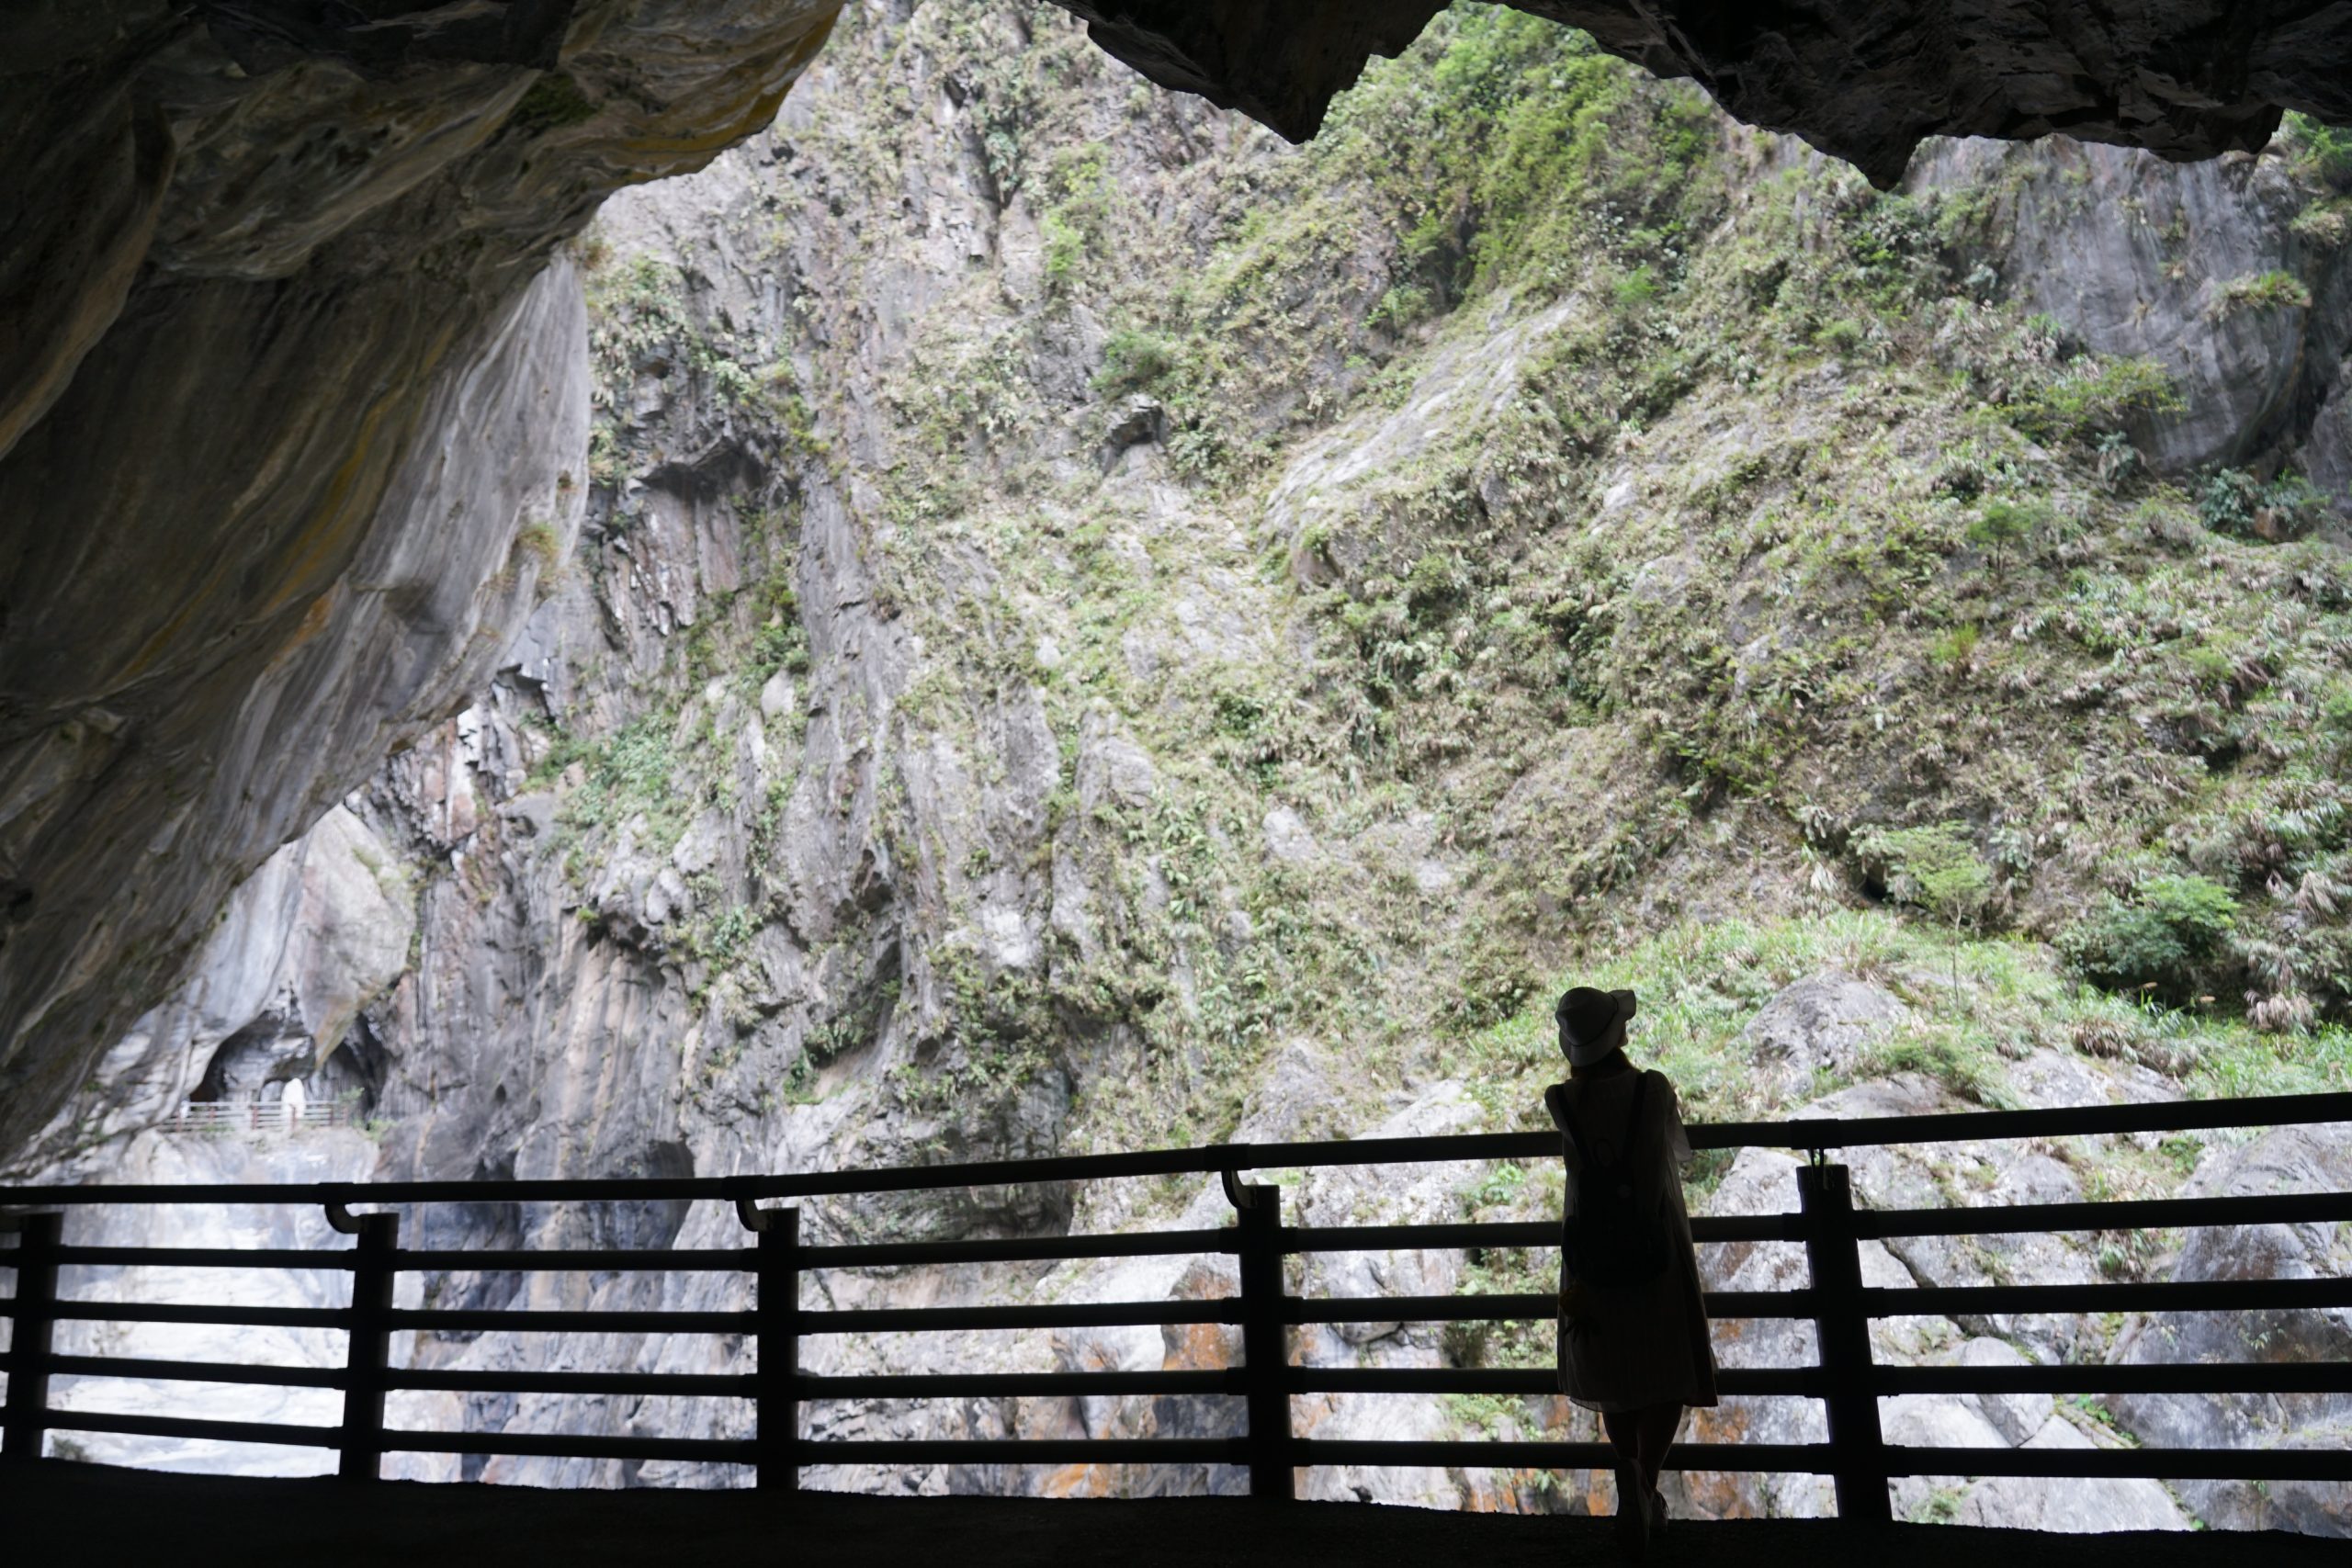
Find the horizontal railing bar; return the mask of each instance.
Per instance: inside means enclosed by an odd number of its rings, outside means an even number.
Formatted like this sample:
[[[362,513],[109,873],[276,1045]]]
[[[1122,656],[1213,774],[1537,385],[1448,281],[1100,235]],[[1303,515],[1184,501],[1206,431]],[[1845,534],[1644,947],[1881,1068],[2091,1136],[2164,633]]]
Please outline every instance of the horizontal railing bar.
[[[2352,1450],[2123,1448],[2108,1450],[1906,1447],[1887,1445],[1885,1471],[1891,1476],[1923,1475],[2040,1477],[2060,1479],[2165,1479],[2352,1481]]]
[[[1560,1134],[1547,1131],[1253,1145],[1244,1144],[1019,1160],[748,1177],[390,1182],[368,1184],[89,1185],[0,1189],[0,1205],[253,1203],[388,1204],[490,1201],[542,1202],[787,1198],[1337,1166],[1555,1157]],[[2352,1122],[2352,1092],[1910,1116],[1693,1124],[1686,1130],[1693,1148],[1769,1147],[1828,1150],[1894,1144],[2032,1138]]]
[[[2143,1478],[2352,1481],[2352,1450],[2261,1449],[2038,1450],[1993,1448],[1917,1448],[1892,1445],[1883,1450],[1889,1475],[2021,1476],[2063,1479]],[[1241,1461],[1245,1440],[1228,1439],[957,1439],[797,1442],[793,1453],[797,1463]],[[1292,1447],[1298,1463],[1595,1469],[1613,1464],[1611,1449],[1600,1443],[1299,1439]],[[390,1431],[387,1450],[593,1458],[684,1458],[744,1462],[752,1450],[747,1440],[511,1433]],[[45,1417],[51,1429],[322,1448],[337,1446],[340,1428],[52,1409]],[[1670,1450],[1668,1467],[1681,1472],[1825,1473],[1829,1466],[1827,1445],[1682,1444]]]
[[[343,1329],[348,1326],[348,1308],[302,1308],[213,1304],[196,1305],[60,1301],[50,1311],[59,1320],[135,1323]]]
[[[2327,1123],[2352,1121],[2352,1092],[2143,1102],[2018,1111],[1988,1111],[1862,1118],[1802,1118],[1776,1122],[1698,1124],[1687,1129],[1693,1148],[1759,1146],[1827,1151],[1858,1147],[1959,1141],[2002,1140]]]
[[[230,1362],[61,1355],[51,1358],[51,1371],[61,1375],[158,1381],[176,1381],[295,1387],[337,1388],[343,1386],[346,1373],[340,1368],[291,1367]]]
[[[1549,1293],[1494,1293],[1453,1296],[1383,1296],[1284,1299],[1285,1318],[1293,1324],[1386,1322],[1517,1321],[1555,1317],[1557,1297]]]
[[[277,1249],[192,1248],[69,1246],[57,1248],[55,1256],[62,1265],[99,1266],[275,1269],[351,1272],[356,1252]]]
[[[1554,1395],[1560,1393],[1557,1371],[1552,1369],[1344,1368],[1306,1366],[1291,1368],[1285,1381],[1292,1393]],[[1747,1396],[1818,1396],[1823,1374],[1815,1368],[1720,1369],[1714,1378],[1718,1393]]]
[[[903,1332],[1144,1325],[1194,1323],[1239,1323],[1241,1303],[1238,1297],[1215,1299],[1062,1304],[1046,1303],[1015,1306],[804,1310],[798,1315],[798,1330],[803,1336],[860,1332]]]
[[[803,1335],[1140,1325],[1239,1322],[1239,1298],[972,1307],[812,1310],[798,1314]],[[604,1332],[753,1334],[757,1314],[748,1311],[574,1311],[513,1309],[394,1309],[385,1315],[389,1327],[443,1332]],[[1515,1321],[1554,1316],[1556,1301],[1548,1293],[1286,1299],[1287,1320],[1293,1323]],[[347,1327],[348,1309],[60,1302],[53,1310],[57,1318],[88,1321],[336,1328]],[[1810,1292],[1710,1292],[1706,1298],[1710,1318],[1804,1317],[1814,1312]],[[1995,1287],[1992,1291],[2203,1291],[2218,1287],[2103,1285],[2088,1287]],[[1950,1315],[1935,1306],[1882,1306],[1877,1315]],[[2102,1304],[2040,1310],[2126,1310],[2129,1303]],[[1930,1292],[1879,1292],[1881,1297],[1928,1295]],[[2337,1280],[2259,1283],[2331,1286]],[[2037,1310],[1981,1304],[1976,1311]],[[2309,1304],[2299,1296],[2282,1304]]]
[[[1879,1393],[2311,1393],[2352,1392],[2352,1362],[2331,1361],[2297,1363],[2080,1364],[2055,1366],[1876,1368],[1875,1387]]]
[[[749,1334],[753,1333],[757,1314],[748,1311],[616,1311],[496,1309],[393,1309],[381,1315],[390,1327],[444,1332],[517,1331],[529,1332]]]
[[[2217,1311],[2328,1308],[2352,1305],[2352,1277],[2302,1280],[1947,1287],[1867,1288],[1862,1292],[1864,1314],[1872,1317],[2096,1313],[2129,1311]]]
[[[1532,1369],[1407,1368],[1346,1368],[1298,1366],[1289,1369],[1284,1381],[1291,1393],[1314,1393],[1533,1395],[1557,1394],[1560,1391],[1557,1371]]]
[[[2351,1362],[1878,1368],[1874,1375],[1878,1393],[2313,1393],[2352,1392]],[[797,1383],[803,1398],[1049,1397],[1141,1393],[1238,1394],[1244,1372],[1231,1369],[1212,1371],[802,1376]],[[399,1390],[554,1393],[632,1393],[747,1397],[749,1374],[548,1372],[392,1370],[387,1386]],[[1472,1393],[1547,1395],[1557,1392],[1556,1373],[1547,1369],[1380,1369],[1295,1367],[1287,1381],[1293,1393]],[[110,1357],[55,1356],[50,1365],[56,1375],[328,1388],[342,1386],[344,1370]],[[1717,1372],[1718,1392],[1742,1395],[1813,1395],[1820,1385],[1818,1369],[1724,1369]],[[0,1351],[0,1371],[8,1370],[12,1357]]]
[[[794,1385],[802,1400],[1053,1397],[1082,1397],[1116,1394],[1240,1394],[1244,1374],[1238,1370],[1027,1373],[802,1375]]]
[[[1306,1439],[1292,1443],[1295,1462],[1305,1465],[1342,1465],[1583,1470],[1612,1469],[1616,1463],[1613,1448],[1600,1442],[1539,1441]],[[1828,1444],[1792,1445],[1678,1443],[1669,1450],[1663,1468],[1675,1471],[1738,1473],[1827,1473],[1831,1469]]]
[[[547,1372],[394,1369],[382,1374],[387,1389],[404,1391],[579,1394],[641,1393],[658,1395],[752,1398],[753,1379],[748,1374],[605,1372]]]
[[[1782,1241],[1802,1239],[1803,1216],[1798,1213],[1744,1215],[1694,1215],[1690,1218],[1692,1239],[1699,1244]]]
[[[1131,1234],[972,1240],[805,1246],[795,1256],[802,1269],[843,1269],[915,1265],[1171,1256],[1234,1251],[1237,1232],[1230,1227]]]
[[[1856,1211],[1856,1233],[1866,1239],[1940,1235],[1978,1235],[2182,1228],[2201,1226],[2328,1223],[2352,1219],[2352,1192],[2273,1196],[2009,1205],[1981,1208]]]
[[[1288,1253],[1382,1253],[1442,1246],[1559,1246],[1559,1220],[1498,1220],[1477,1224],[1290,1224],[1282,1231],[1282,1251]],[[1797,1241],[1802,1235],[1796,1227],[1803,1216],[1792,1213],[1741,1213],[1737,1215],[1692,1215],[1692,1241]]]
[[[341,1440],[341,1428],[286,1424],[220,1421],[211,1419],[51,1409],[44,1412],[42,1422],[49,1429],[334,1449]]]
[[[1922,1448],[1888,1445],[1884,1471],[1889,1475],[2012,1476],[2064,1479],[2211,1479],[2329,1481],[2352,1479],[2352,1450],[2230,1450]],[[1292,1444],[1300,1464],[1329,1464],[1600,1469],[1614,1466],[1613,1450],[1600,1442],[1309,1440]],[[1829,1445],[1678,1444],[1668,1452],[1666,1468],[1686,1472],[1826,1473],[1832,1469]]]
[[[747,1439],[695,1438],[468,1431],[446,1432],[388,1430],[382,1435],[385,1451],[626,1460],[676,1459],[749,1463],[755,1447]]]
[[[794,1460],[802,1466],[827,1464],[910,1464],[989,1462],[1056,1464],[1123,1462],[1159,1463],[1187,1461],[1238,1464],[1246,1462],[1244,1438],[1039,1438],[1026,1439],[877,1439],[800,1440],[794,1445]]]
[[[739,1249],[603,1249],[401,1250],[392,1254],[392,1268],[399,1272],[447,1271],[469,1272],[749,1272],[755,1267],[756,1250],[747,1247]]]
[[[1377,1296],[1334,1298],[1284,1298],[1288,1322],[1296,1323],[1523,1321],[1555,1317],[1557,1304],[1555,1294],[1544,1292],[1442,1296]],[[1771,1292],[1706,1292],[1706,1312],[1709,1319],[1805,1318],[1814,1314],[1813,1293],[1807,1289]]]
[[[1285,1252],[1296,1254],[1425,1248],[1512,1247],[1557,1247],[1561,1235],[1559,1221],[1331,1226],[1285,1226],[1281,1234]]]
[[[1557,1247],[1560,1238],[1559,1222],[1553,1221],[1464,1224],[1285,1227],[1283,1235],[1286,1252],[1306,1253],[1462,1247]],[[1801,1239],[1800,1214],[1777,1214],[1692,1217],[1693,1241],[1707,1243]]]

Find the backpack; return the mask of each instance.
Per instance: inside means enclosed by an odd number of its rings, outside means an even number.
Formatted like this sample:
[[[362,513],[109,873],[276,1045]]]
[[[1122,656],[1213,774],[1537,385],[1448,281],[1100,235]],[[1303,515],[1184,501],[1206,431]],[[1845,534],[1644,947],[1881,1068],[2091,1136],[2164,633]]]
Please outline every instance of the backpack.
[[[1655,1207],[1644,1213],[1636,1198],[1642,1185],[1635,1158],[1650,1074],[1643,1073],[1637,1082],[1627,1132],[1611,1163],[1599,1162],[1563,1103],[1560,1122],[1581,1159],[1577,1213],[1564,1216],[1562,1247],[1569,1274],[1579,1282],[1605,1288],[1647,1284],[1665,1271],[1670,1260],[1669,1238],[1664,1214]]]

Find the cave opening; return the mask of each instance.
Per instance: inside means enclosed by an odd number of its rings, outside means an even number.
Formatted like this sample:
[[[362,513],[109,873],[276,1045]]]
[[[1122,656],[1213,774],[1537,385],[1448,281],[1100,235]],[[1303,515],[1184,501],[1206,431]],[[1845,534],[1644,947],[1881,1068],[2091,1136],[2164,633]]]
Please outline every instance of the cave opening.
[[[1619,6],[865,4],[763,6],[692,49],[639,50],[626,6],[584,3],[356,26],[296,6],[194,7],[133,58],[96,33],[1,23],[20,231],[0,261],[0,312],[18,332],[0,394],[0,1161],[22,1172],[305,1179],[674,1176],[1532,1125],[1553,1077],[1552,998],[1573,977],[1643,990],[1637,1034],[1700,1121],[2331,1089],[2352,1084],[2352,41],[2245,17],[2190,41],[2154,6],[2131,39],[1920,49],[1939,23],[1895,6],[1876,43],[1789,6],[1698,29]],[[1216,1205],[1174,1179],[811,1205],[809,1224],[860,1242],[1172,1226]],[[2259,1179],[2244,1150],[2197,1138],[1887,1165],[1886,1192],[2168,1195]],[[411,1246],[672,1250],[735,1244],[725,1216],[668,1200],[563,1211],[501,1202],[416,1210]],[[1210,1298],[1230,1281],[1191,1260],[1147,1276],[916,1268],[840,1288],[849,1306],[1110,1288]],[[1301,1176],[1308,1213],[1549,1221],[1557,1184],[1510,1164],[1396,1194]],[[1175,1432],[1199,1412],[1145,1399],[828,1413],[886,1432]],[[437,1305],[737,1306],[739,1281],[428,1272]],[[2205,1264],[2147,1238],[2031,1253],[1887,1255],[1919,1280],[2162,1278]],[[1318,1332],[1303,1354],[1378,1367],[1538,1365],[1547,1336],[1403,1324]],[[2122,1356],[2121,1325],[2071,1318],[1932,1325],[1903,1347],[1919,1364]],[[1464,1253],[1314,1260],[1327,1292],[1541,1290],[1540,1261]],[[1591,1503],[1532,1479],[1334,1473],[1331,1495],[1552,1512]],[[417,1473],[614,1484],[732,1484],[727,1467],[469,1456]],[[174,1134],[189,1104],[284,1103],[291,1084],[350,1114],[301,1138]],[[1223,1342],[1105,1333],[1023,1342],[1038,1367],[1215,1364]],[[463,1402],[480,1429],[628,1431],[667,1411],[486,1393]],[[2144,1486],[2108,1500],[2147,1529],[2267,1518],[2249,1493]],[[2189,1416],[2113,1403],[1966,1417],[2060,1443]],[[1923,1517],[2041,1521],[2048,1496],[1980,1480],[1909,1497]],[[436,1367],[545,1370],[567,1350],[463,1332],[421,1351]],[[1673,1495],[1690,1512],[1804,1511],[1806,1477]],[[1730,1213],[1787,1172],[1747,1156],[1705,1166],[1694,1199]],[[1035,1492],[1037,1475],[945,1466],[888,1484]],[[1550,1418],[1422,1399],[1412,1429]],[[2293,1156],[2347,1180],[2336,1143]]]

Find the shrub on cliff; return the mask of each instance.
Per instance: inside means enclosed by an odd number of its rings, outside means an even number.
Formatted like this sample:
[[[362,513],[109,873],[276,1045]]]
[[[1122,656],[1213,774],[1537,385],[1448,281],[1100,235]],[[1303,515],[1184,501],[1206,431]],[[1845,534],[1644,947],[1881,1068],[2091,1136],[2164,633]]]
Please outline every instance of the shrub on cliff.
[[[2109,894],[2096,909],[2067,931],[2061,942],[2067,956],[2086,977],[2105,987],[2149,989],[2170,1000],[2187,999],[2221,950],[2235,922],[2238,903],[2225,887],[2205,875],[2155,874],[2143,879],[2127,900]]]

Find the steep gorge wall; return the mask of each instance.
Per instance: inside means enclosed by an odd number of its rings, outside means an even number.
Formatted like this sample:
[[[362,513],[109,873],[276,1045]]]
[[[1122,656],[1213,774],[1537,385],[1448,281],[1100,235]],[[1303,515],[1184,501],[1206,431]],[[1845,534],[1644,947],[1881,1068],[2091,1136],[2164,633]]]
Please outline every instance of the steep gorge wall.
[[[1614,152],[1562,207],[1603,209],[1579,268],[1471,267],[1481,236],[1550,212],[1442,209],[1420,251],[1411,202],[1458,172],[1406,166],[1419,57],[1306,154],[1193,103],[1142,95],[1049,11],[862,11],[773,129],[700,175],[616,198],[579,251],[590,303],[565,375],[593,380],[595,415],[543,443],[588,481],[524,629],[464,714],[388,762],[312,850],[379,844],[402,870],[351,886],[356,908],[414,888],[414,951],[345,1040],[343,1074],[368,1089],[388,1176],[708,1174],[1170,1142],[1517,1123],[1544,1061],[1472,1054],[1469,1043],[1583,945],[1634,930],[1861,903],[1835,840],[1848,828],[1960,812],[2028,845],[2015,901],[2028,920],[2082,905],[2105,874],[2080,823],[1996,817],[2005,805],[2151,802],[2153,842],[2190,818],[2143,767],[2151,698],[2081,698],[2081,728],[2039,728],[2037,682],[2087,682],[2102,661],[2066,646],[2043,664],[1956,668],[1872,593],[1879,541],[1902,536],[1936,563],[1905,599],[1949,593],[1996,629],[2061,603],[2065,572],[2099,565],[2145,596],[2168,592],[2177,533],[2247,593],[2195,610],[2229,628],[2341,592],[2337,543],[2256,544],[2204,532],[2164,485],[2110,492],[2086,434],[1987,427],[2063,368],[2036,308],[2107,355],[2163,354],[2186,409],[2119,408],[2144,463],[2307,461],[2344,378],[2341,254],[2279,236],[2325,203],[2274,157],[2177,172],[2143,156],[1939,148],[1914,176],[1919,201],[1975,194],[1947,254],[1819,161],[1575,53],[1532,57],[1551,92],[1588,70]],[[815,1206],[816,1233],[857,1237],[1217,1222],[1214,1191],[1043,1191],[960,1201]],[[811,1346],[823,1367],[1176,1365],[1225,1348],[1141,1335]],[[728,1244],[729,1215],[479,1209],[418,1215],[425,1242]],[[1222,1289],[1213,1266],[1179,1263],[1006,1280],[957,1271],[831,1284],[841,1303],[972,1299],[1011,1284],[1081,1300]],[[1094,1408],[831,1408],[824,1433],[1152,1432],[1179,1416],[1132,1400]],[[1333,1217],[1540,1212],[1540,1183],[1482,1198],[1490,1173],[1426,1173],[1385,1191],[1310,1182],[1299,1201]],[[724,1283],[447,1277],[442,1303],[737,1305]],[[503,1427],[730,1433],[729,1411],[481,1399],[423,1413]],[[1946,479],[1964,461],[1996,494],[2050,498],[2081,518],[2010,547],[2051,575],[2013,578],[1973,546]],[[2179,1090],[2055,1037],[1997,1089],[2053,1102]],[[1743,698],[1816,660],[1772,789],[1736,783]],[[1780,1077],[1747,1066],[1685,1086],[1702,1112],[1759,1111],[1874,1069],[1849,1052]],[[1517,1479],[1404,1472],[1325,1476],[1333,1495],[1569,1506]],[[1069,1490],[1224,1484],[1217,1474],[1011,1476],[944,1467],[833,1483]],[[1474,1264],[1448,1256],[1334,1260],[1318,1291],[1451,1290]],[[1374,1325],[1305,1348],[1320,1359],[1429,1365],[1470,1353],[1430,1331]],[[1466,1417],[1434,1402],[1355,1402],[1316,1413],[1330,1434],[1439,1434]],[[382,987],[381,939],[358,954],[291,957],[297,1001]],[[724,1345],[612,1338],[566,1351],[650,1369],[731,1365]],[[653,1468],[504,1460],[459,1472],[564,1482],[721,1480]],[[2313,303],[2215,311],[2225,284],[2291,266]],[[414,1353],[459,1365],[548,1365],[553,1347],[449,1340]],[[2243,363],[2301,344],[2294,390],[2236,404]],[[2117,239],[2083,165],[2154,208],[2149,241]],[[150,1036],[180,1084],[237,1021]],[[1709,1512],[1819,1507],[1802,1488],[1686,1498]],[[1905,291],[1849,265],[1856,235],[1893,234]],[[2082,1176],[2027,1161],[1992,1190],[2077,1192]],[[1916,1078],[1848,1091],[1935,1108],[1952,1091]],[[2120,327],[2069,299],[2131,293],[2156,302]],[[1760,1161],[1723,1190],[1761,1207],[1787,1173]],[[1856,619],[1893,627],[1869,652],[1819,653]],[[1816,534],[1838,542],[1835,570],[1771,553]],[[1985,1333],[1970,1325],[1890,1348],[1938,1356]],[[1922,757],[1944,742],[1982,750],[1980,775]],[[1660,175],[1646,161],[1694,129],[1700,152]],[[326,1050],[336,1009],[290,1009]],[[1919,1277],[1964,1282],[1971,1259],[1925,1259]],[[2074,1253],[2035,1260],[2055,1278],[2096,1277]]]
[[[580,389],[549,377],[578,296],[561,276],[526,287],[609,189],[699,165],[766,119],[830,25],[830,5],[514,4],[477,8],[123,4],[18,9],[2,22],[0,314],[8,361],[0,390],[0,1146],[15,1150],[82,1084],[98,1052],[171,983],[231,887],[481,675],[529,592],[527,561],[484,588],[521,536],[576,516],[580,475],[549,448]]]
[[[0,22],[0,515],[9,531],[0,557],[0,1147],[16,1149],[62,1105],[103,1050],[177,975],[230,887],[359,776],[379,748],[447,712],[439,693],[478,678],[466,629],[419,620],[401,635],[408,660],[442,663],[442,679],[359,680],[381,633],[351,609],[372,592],[364,563],[403,548],[463,565],[502,547],[502,525],[482,525],[450,550],[390,492],[401,468],[442,441],[435,402],[475,367],[552,247],[616,187],[694,167],[763,125],[826,35],[835,6],[706,0],[388,0],[354,9],[281,0],[114,1],[19,8]],[[1891,185],[1923,134],[2075,135],[2192,158],[2263,143],[2285,106],[2346,122],[2348,34],[2333,8],[2249,11],[2164,0],[2055,24],[2036,6],[1665,7],[1544,0],[1528,9],[1590,29],[1602,47],[1663,75],[1690,77],[1749,122],[1796,131]],[[1089,3],[1092,37],[1158,80],[1245,109],[1293,136],[1308,136],[1369,55],[1405,48],[1437,9],[1429,0],[1290,0],[1274,6]],[[478,576],[460,569],[447,584],[410,581],[401,600],[469,592]],[[289,706],[341,709],[330,728],[281,721]]]

